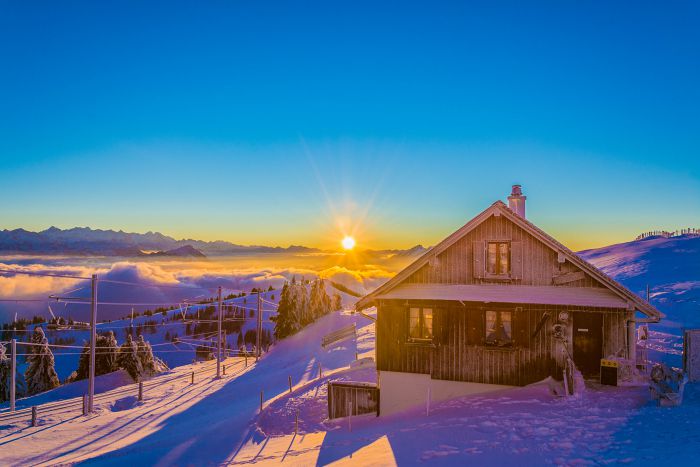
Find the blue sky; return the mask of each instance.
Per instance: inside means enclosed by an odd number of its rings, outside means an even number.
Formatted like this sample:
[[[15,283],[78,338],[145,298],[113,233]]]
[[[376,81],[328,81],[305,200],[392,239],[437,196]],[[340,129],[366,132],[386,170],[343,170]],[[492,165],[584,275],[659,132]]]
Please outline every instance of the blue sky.
[[[401,247],[438,241],[496,199],[505,198],[512,183],[524,184],[530,218],[574,249],[627,240],[643,230],[700,226],[700,29],[700,7],[694,2],[625,2],[586,4],[567,2],[418,2],[154,2],[0,2],[0,200],[0,228],[95,227],[139,231],[156,230],[176,236],[266,244],[332,246],[347,232],[367,247]]]

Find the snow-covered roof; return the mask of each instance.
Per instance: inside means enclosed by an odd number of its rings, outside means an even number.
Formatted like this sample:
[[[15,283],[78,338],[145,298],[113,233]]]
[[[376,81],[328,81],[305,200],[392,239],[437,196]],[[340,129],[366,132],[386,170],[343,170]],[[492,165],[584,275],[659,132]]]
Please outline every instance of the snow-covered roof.
[[[593,307],[628,308],[627,302],[606,288],[589,288],[554,286],[529,286],[485,284],[481,285],[429,284],[400,284],[394,288],[376,297],[377,299],[440,300],[474,302],[511,303],[579,306]]]
[[[639,297],[622,285],[580,257],[529,221],[511,211],[501,200],[494,203],[448,237],[428,251],[386,283],[371,293],[361,298],[356,305],[356,309],[360,310],[372,306],[377,298],[386,294],[403,283],[408,277],[459,240],[491,216],[496,215],[502,215],[548,246],[562,255],[568,261],[575,265],[595,279],[624,302],[629,304],[628,308],[634,308],[648,316],[657,320],[665,316],[653,306]],[[562,287],[557,287],[558,291]]]

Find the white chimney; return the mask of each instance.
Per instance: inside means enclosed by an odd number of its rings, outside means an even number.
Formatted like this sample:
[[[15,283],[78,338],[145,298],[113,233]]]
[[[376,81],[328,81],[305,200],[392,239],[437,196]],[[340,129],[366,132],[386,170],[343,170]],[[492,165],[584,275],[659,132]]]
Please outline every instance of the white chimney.
[[[525,212],[525,208],[526,196],[522,195],[521,185],[513,185],[511,194],[508,198],[508,205],[511,210],[520,216],[524,218],[526,217]]]

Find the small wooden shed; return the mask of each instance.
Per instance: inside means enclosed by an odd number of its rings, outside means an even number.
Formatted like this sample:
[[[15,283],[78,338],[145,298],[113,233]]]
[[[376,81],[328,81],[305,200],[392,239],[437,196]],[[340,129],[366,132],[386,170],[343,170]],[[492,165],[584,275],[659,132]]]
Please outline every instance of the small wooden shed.
[[[509,199],[510,207],[498,200],[376,290],[358,301],[356,309],[377,306],[376,353],[383,415],[428,398],[432,400],[536,382],[550,376],[561,379],[566,362],[572,362],[587,377],[598,377],[601,359],[611,355],[634,360],[636,355],[635,322],[657,322],[663,315],[654,307],[584,260],[526,219],[524,198],[517,185]]]

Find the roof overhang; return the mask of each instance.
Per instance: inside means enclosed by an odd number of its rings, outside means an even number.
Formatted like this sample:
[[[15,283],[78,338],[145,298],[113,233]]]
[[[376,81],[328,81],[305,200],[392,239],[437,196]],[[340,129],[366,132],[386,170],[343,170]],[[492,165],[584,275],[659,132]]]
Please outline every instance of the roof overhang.
[[[605,288],[589,288],[554,286],[528,286],[483,284],[478,285],[430,284],[400,284],[394,288],[375,297],[375,300],[389,300],[393,299],[408,300],[424,300],[501,303],[555,305],[603,308],[630,309],[630,303],[622,299],[616,294]]]

